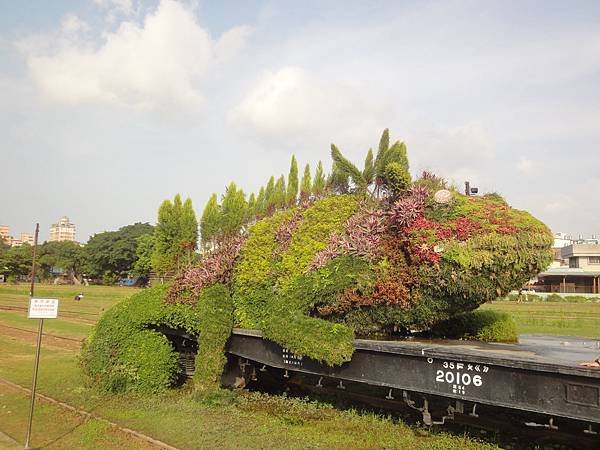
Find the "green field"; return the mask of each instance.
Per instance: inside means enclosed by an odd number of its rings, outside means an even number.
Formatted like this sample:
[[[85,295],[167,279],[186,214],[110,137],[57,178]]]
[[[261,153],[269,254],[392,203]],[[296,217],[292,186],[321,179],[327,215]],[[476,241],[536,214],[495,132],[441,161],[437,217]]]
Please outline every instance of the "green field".
[[[481,309],[489,309],[509,313],[515,320],[519,334],[537,334],[586,337],[591,338],[600,338],[600,302],[577,303],[545,302],[518,303],[509,301],[496,301],[482,306]]]
[[[474,449],[496,447],[463,437],[429,432],[423,429],[409,427],[398,421],[372,414],[348,410],[340,411],[325,403],[245,392],[231,394],[218,401],[194,398],[186,387],[155,396],[123,395],[110,395],[100,392],[84,377],[77,364],[78,342],[69,341],[67,346],[45,336],[39,376],[39,392],[160,440],[182,449],[246,448],[335,449]],[[35,415],[33,445],[46,448],[151,448],[147,443],[133,438],[96,420],[86,420],[57,406],[40,401]],[[23,330],[36,330],[37,322],[26,319],[26,311],[28,286],[0,285],[0,378],[26,387],[30,386],[34,352],[34,334]],[[36,288],[36,297],[60,298],[59,320],[45,320],[44,331],[53,335],[82,339],[104,310],[136,291],[132,288],[41,286]],[[0,383],[0,447],[7,447],[3,435],[24,443],[28,395]],[[73,301],[73,297],[82,291],[85,298],[80,302]]]

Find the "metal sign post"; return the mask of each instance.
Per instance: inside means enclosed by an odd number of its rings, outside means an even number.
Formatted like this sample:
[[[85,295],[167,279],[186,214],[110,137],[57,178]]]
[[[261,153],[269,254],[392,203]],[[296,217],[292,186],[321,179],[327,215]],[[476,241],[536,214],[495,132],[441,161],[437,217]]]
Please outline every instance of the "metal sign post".
[[[37,378],[39,363],[44,318],[56,318],[58,314],[58,299],[39,299],[33,298],[35,283],[36,253],[39,231],[39,224],[36,224],[33,252],[33,257],[31,275],[30,298],[28,318],[33,319],[38,318],[39,322],[37,342],[32,384],[30,408],[25,448],[30,450],[30,441],[37,383]]]

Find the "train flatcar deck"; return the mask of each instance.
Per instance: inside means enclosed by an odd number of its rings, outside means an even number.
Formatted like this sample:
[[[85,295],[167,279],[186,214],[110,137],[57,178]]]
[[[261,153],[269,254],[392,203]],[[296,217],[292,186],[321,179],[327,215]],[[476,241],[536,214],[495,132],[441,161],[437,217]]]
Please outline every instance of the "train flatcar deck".
[[[406,396],[410,393],[427,394],[474,404],[485,404],[543,414],[550,418],[562,417],[600,425],[600,370],[579,366],[578,362],[594,360],[598,356],[597,341],[592,340],[540,338],[526,335],[521,344],[488,344],[469,341],[420,341],[415,340],[393,341],[356,340],[354,356],[351,361],[340,366],[330,367],[301,356],[265,339],[258,331],[236,329],[232,335],[228,348],[229,353],[256,363],[290,372],[309,374],[335,381],[341,389],[345,383],[356,383],[387,388],[389,397]],[[430,421],[429,413],[424,410],[424,422]],[[565,352],[558,351],[561,345],[566,348]]]
[[[256,330],[234,329],[227,346],[228,364],[223,378],[224,384],[242,386],[264,379],[277,379],[286,384],[308,387],[310,391],[335,392],[349,398],[359,398],[373,404],[395,407],[405,406],[417,411],[425,425],[443,424],[449,420],[457,420],[465,423],[474,421],[492,423],[496,429],[508,426],[508,421],[540,431],[551,431],[554,436],[562,435],[570,446],[572,433],[578,435],[577,448],[595,447],[600,444],[600,368],[583,367],[579,363],[594,360],[600,355],[600,341],[591,339],[523,335],[519,344],[502,344],[467,341],[405,339],[393,341],[383,341],[358,339],[354,341],[355,350],[352,360],[339,366],[332,367],[299,355],[265,338]],[[169,337],[182,355],[182,363],[188,375],[193,374],[194,354],[197,348],[196,339],[177,330],[159,329]],[[588,444],[582,445],[584,437]]]

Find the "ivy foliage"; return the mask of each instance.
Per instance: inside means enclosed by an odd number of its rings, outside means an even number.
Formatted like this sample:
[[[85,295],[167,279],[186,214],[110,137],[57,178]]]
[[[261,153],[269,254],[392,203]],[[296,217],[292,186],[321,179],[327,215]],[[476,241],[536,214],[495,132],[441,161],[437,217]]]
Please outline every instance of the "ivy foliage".
[[[105,313],[83,345],[80,361],[85,372],[104,389],[113,392],[135,391],[140,392],[157,392],[171,386],[179,376],[178,355],[166,337],[154,328],[160,326],[181,329],[194,336],[199,336],[200,348],[196,361],[195,388],[208,391],[217,387],[225,363],[224,348],[232,329],[233,305],[227,288],[220,283],[204,289],[195,305],[165,303],[168,285],[161,285],[147,289],[116,305]]]

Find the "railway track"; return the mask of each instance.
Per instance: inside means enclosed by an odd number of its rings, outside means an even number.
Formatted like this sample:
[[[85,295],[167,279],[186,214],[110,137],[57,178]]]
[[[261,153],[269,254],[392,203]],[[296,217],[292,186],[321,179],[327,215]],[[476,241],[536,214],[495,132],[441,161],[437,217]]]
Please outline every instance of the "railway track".
[[[43,332],[41,336],[48,337],[60,340],[65,340],[65,341],[81,343],[84,339],[79,339],[63,336],[57,335],[50,333]],[[16,331],[29,333],[35,335],[37,334],[37,331],[24,328],[17,327],[1,324],[0,325],[0,330],[4,328],[5,329],[16,330]]]
[[[59,317],[62,317],[71,319],[73,318],[80,322],[92,324],[95,324],[101,313],[99,313],[65,310],[61,309],[59,312]],[[0,311],[9,311],[28,312],[28,308],[23,306],[5,305],[0,305]],[[82,314],[91,318],[81,318]]]

